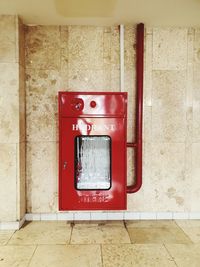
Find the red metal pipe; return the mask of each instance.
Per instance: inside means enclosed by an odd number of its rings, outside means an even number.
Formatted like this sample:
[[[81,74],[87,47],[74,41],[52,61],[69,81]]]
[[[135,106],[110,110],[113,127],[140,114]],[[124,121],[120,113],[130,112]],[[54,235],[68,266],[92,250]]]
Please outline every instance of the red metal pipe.
[[[136,142],[132,143],[127,143],[127,147],[131,147],[135,148],[136,151],[135,156],[135,182],[133,185],[127,186],[127,193],[134,193],[138,191],[141,187],[142,185],[142,134],[143,112],[143,80],[144,58],[144,25],[145,24],[141,23],[137,25],[136,50],[136,87],[137,91],[136,104]]]
[[[137,144],[135,143],[127,143],[127,147],[133,147],[133,148],[137,146]]]

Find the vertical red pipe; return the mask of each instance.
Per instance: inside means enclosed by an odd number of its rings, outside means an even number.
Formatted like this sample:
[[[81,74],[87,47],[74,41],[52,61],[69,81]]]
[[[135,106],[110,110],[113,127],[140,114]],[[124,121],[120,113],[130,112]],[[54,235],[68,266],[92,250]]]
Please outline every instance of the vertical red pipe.
[[[133,185],[127,186],[127,193],[134,193],[138,191],[141,187],[142,185],[142,135],[143,113],[143,81],[144,59],[144,25],[145,24],[141,23],[137,25],[136,47],[136,88],[137,92],[136,101],[136,139],[135,143],[127,143],[127,147],[131,147],[135,148],[135,182]]]

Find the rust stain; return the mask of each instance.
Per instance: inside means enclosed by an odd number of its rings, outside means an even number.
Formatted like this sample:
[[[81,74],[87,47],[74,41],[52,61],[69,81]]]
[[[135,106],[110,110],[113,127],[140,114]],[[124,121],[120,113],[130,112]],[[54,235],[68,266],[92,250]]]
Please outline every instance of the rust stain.
[[[51,84],[54,85],[55,85],[57,81],[56,80],[56,79],[52,80],[51,79]]]
[[[172,198],[175,199],[176,203],[180,206],[182,206],[184,203],[184,199],[181,197],[177,195],[176,194],[176,189],[172,187],[170,187],[169,189],[168,187],[167,193],[166,193],[169,198],[172,199]]]

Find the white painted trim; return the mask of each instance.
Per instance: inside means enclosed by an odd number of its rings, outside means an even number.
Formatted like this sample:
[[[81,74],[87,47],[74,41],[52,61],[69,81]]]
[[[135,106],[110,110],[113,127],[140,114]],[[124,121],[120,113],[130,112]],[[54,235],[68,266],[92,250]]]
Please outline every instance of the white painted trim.
[[[157,213],[153,212],[141,212],[140,215],[140,219],[143,220],[156,220],[157,218]]]
[[[56,221],[57,219],[57,213],[43,213],[45,214],[41,214],[41,221]]]
[[[0,230],[18,230],[21,228],[25,221],[78,221],[83,220],[84,221],[107,220],[191,220],[200,219],[200,212],[146,212],[114,211],[107,212],[103,211],[74,211],[74,212],[70,211],[68,212],[46,213],[40,213],[42,214],[36,213],[37,214],[31,213],[27,213],[20,221],[12,222],[0,222]]]
[[[124,218],[124,213],[122,212],[108,212],[107,215],[107,220],[123,220]]]
[[[91,213],[89,212],[75,212],[74,215],[74,220],[77,221],[84,220],[88,221],[91,220]]]
[[[87,221],[104,220],[171,220],[200,219],[200,212],[190,212],[192,213],[186,212],[147,212],[115,211],[109,211],[111,212],[105,211],[68,211],[70,212],[46,213],[37,214],[31,213],[27,213],[25,217],[26,221],[45,221],[49,220],[64,221],[64,220],[69,221],[78,221],[83,220]]]
[[[124,212],[124,220],[140,220],[140,213],[138,212]]]
[[[58,213],[57,216],[57,220],[60,221],[60,220],[63,221],[61,220],[68,221],[73,221],[74,219],[74,214],[70,212],[66,213]]]
[[[103,220],[107,220],[108,219],[107,212],[91,212],[91,221],[96,221],[94,220],[98,221]]]
[[[194,219],[200,219],[200,212],[192,212],[194,213],[189,213],[189,219],[193,220]]]
[[[0,230],[19,230],[21,228],[25,221],[25,215],[20,221],[8,222],[0,222]]]
[[[172,220],[173,218],[173,213],[171,212],[157,212],[157,220],[165,220],[163,219],[168,220]]]
[[[24,215],[24,216],[19,222],[19,229],[22,227],[26,220],[26,215]]]
[[[26,221],[40,221],[41,219],[41,214],[33,213],[27,213],[26,216]]]
[[[124,92],[124,25],[120,25],[120,91],[123,92]]]
[[[174,212],[173,215],[173,219],[175,220],[179,219],[177,220],[185,220],[189,219],[189,213],[187,212]]]
[[[86,221],[92,221],[99,220],[97,221],[106,220],[191,220],[200,219],[200,212],[146,212],[116,211],[112,211],[108,212],[102,211],[70,211],[68,212],[46,213],[27,213],[20,221],[12,222],[0,222],[0,230],[18,230],[21,228],[25,221],[81,221],[79,220]]]

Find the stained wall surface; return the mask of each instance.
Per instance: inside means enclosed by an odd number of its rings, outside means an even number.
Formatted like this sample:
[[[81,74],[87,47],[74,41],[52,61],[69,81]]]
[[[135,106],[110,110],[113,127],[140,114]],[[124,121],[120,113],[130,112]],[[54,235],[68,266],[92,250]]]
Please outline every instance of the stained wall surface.
[[[15,16],[2,16],[0,18],[0,99],[0,204],[0,221],[16,221],[21,219],[25,213],[25,161],[25,99],[24,76],[24,51],[23,47],[24,42],[23,31],[23,26],[20,20]]]
[[[128,196],[128,210],[133,211],[148,211],[157,212],[161,211],[192,212],[199,211],[199,194],[200,186],[199,182],[200,168],[200,81],[200,30],[191,28],[146,28],[145,39],[144,121],[144,146],[143,187],[138,193]],[[77,91],[119,91],[119,27],[55,26],[26,26],[25,32],[26,84],[26,125],[27,153],[26,157],[27,205],[27,212],[34,213],[52,213],[58,211],[58,125],[57,94],[59,90]],[[128,142],[133,140],[135,100],[135,27],[125,26],[125,89],[129,94],[128,111]],[[132,153],[131,149],[128,153],[128,183],[132,183],[133,175]],[[4,143],[5,148],[12,152],[8,155],[12,156],[14,150]]]

